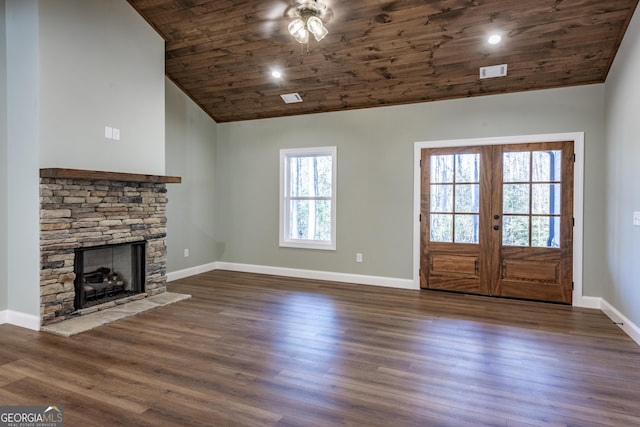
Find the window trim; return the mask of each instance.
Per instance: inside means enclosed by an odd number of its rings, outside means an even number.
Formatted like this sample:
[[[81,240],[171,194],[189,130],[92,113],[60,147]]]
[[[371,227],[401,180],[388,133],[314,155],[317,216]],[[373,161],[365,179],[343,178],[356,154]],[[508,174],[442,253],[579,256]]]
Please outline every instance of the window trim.
[[[325,147],[297,148],[280,150],[280,168],[279,221],[279,246],[282,247],[312,249],[327,250],[336,250],[336,215],[337,211],[336,207],[337,191],[337,146],[327,146]],[[294,157],[314,156],[315,155],[331,156],[332,162],[332,179],[331,198],[318,198],[319,200],[331,200],[331,237],[329,242],[325,241],[294,239],[288,238],[289,232],[288,228],[290,212],[289,207],[290,198],[288,194],[289,171],[287,159]]]

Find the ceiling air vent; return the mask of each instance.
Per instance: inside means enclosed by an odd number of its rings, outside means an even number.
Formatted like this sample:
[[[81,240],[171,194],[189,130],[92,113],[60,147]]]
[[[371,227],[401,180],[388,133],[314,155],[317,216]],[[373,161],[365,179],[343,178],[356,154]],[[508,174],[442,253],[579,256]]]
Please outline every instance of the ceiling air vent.
[[[503,77],[507,75],[507,64],[503,64],[499,65],[484,67],[480,67],[480,79],[492,78],[497,77]]]
[[[295,103],[304,102],[298,93],[290,93],[288,94],[282,94],[280,95],[284,102],[288,104],[293,103]]]

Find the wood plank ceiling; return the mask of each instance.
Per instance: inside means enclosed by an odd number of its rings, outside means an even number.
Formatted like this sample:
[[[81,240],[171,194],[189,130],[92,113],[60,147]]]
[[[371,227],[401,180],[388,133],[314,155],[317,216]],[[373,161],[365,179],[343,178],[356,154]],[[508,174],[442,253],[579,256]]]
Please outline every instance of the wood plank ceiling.
[[[225,122],[402,104],[604,82],[638,0],[326,0],[334,15],[326,24],[330,34],[318,43],[312,38],[302,57],[302,48],[288,33],[285,11],[296,0],[127,0],[166,39],[166,74],[217,122]],[[481,80],[478,67],[508,64],[508,76]],[[298,92],[305,102],[285,105],[279,94]],[[501,34],[504,40],[497,46],[487,44],[487,37],[494,32]],[[276,79],[270,75],[275,68],[283,73],[282,79]]]

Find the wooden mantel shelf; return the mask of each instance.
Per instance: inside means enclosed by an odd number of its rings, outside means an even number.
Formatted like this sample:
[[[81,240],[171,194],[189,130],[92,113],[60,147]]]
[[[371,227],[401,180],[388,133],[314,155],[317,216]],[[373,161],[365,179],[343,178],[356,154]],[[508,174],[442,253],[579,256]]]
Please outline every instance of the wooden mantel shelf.
[[[181,183],[181,177],[174,176],[151,175],[128,173],[124,173],[105,171],[86,170],[76,169],[52,168],[40,169],[40,178],[79,179],[101,180],[146,183]]]

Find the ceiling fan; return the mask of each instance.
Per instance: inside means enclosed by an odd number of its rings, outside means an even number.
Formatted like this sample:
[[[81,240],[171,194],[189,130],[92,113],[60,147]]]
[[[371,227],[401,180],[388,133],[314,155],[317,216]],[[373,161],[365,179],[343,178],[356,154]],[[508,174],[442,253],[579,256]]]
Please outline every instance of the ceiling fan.
[[[313,35],[316,41],[320,41],[328,34],[328,30],[325,25],[331,18],[333,14],[332,11],[324,1],[320,0],[296,0],[294,5],[289,6],[284,13],[285,17],[291,20],[287,28],[292,37],[298,42],[302,44],[308,44],[309,40],[309,34]]]
[[[333,18],[333,12],[327,0],[272,0],[264,3],[257,14],[253,14],[247,22],[261,25],[260,33],[265,37],[276,38],[284,40],[294,40],[308,47],[309,36],[312,35],[318,42],[328,34],[328,29],[325,25]]]

